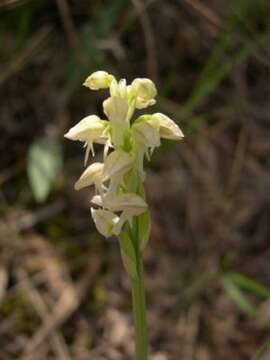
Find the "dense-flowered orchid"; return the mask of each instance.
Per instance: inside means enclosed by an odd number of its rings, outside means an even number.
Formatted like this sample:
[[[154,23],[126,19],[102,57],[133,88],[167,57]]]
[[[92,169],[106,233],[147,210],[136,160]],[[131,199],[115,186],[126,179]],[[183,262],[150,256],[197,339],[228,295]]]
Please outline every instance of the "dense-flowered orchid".
[[[109,236],[119,233],[126,221],[131,222],[132,218],[139,215],[147,210],[147,205],[138,190],[138,184],[144,180],[143,162],[145,154],[149,160],[155,147],[160,146],[160,138],[179,140],[183,137],[183,133],[173,120],[161,113],[140,116],[131,123],[131,118],[136,108],[142,109],[154,104],[157,93],[155,85],[149,78],[137,78],[130,85],[126,85],[126,80],[122,79],[118,82],[114,76],[104,71],[97,71],[89,76],[83,84],[92,90],[109,89],[110,95],[103,103],[104,112],[108,120],[103,120],[95,115],[87,116],[65,134],[68,139],[81,141],[85,143],[86,150],[85,159],[86,164],[90,149],[94,157],[93,143],[105,144],[104,163],[94,163],[87,168],[75,185],[76,191],[86,186],[95,185],[96,195],[91,202],[98,205],[99,209],[92,209],[92,214],[98,230],[105,236]],[[120,218],[114,212],[121,212]],[[108,154],[109,148],[114,150]]]
[[[145,306],[143,282],[143,271],[142,252],[146,245],[150,234],[150,217],[144,193],[143,182],[145,178],[144,167],[144,161],[145,155],[149,161],[154,149],[159,146],[162,138],[173,140],[180,140],[184,136],[181,130],[173,120],[161,113],[142,115],[132,121],[136,109],[143,109],[156,103],[157,90],[155,84],[148,78],[137,78],[128,86],[125,79],[118,80],[112,75],[104,71],[96,71],[85,80],[84,85],[92,90],[108,89],[110,95],[103,103],[103,110],[108,120],[101,119],[95,115],[87,116],[65,134],[67,139],[83,141],[86,148],[85,159],[86,166],[90,150],[94,156],[94,143],[104,144],[103,162],[95,162],[88,166],[75,184],[75,189],[79,190],[89,186],[94,186],[95,194],[91,200],[91,212],[93,220],[99,233],[105,237],[118,236],[123,263],[130,277],[132,285],[133,301],[136,335],[136,359],[147,360],[147,338],[145,314]]]

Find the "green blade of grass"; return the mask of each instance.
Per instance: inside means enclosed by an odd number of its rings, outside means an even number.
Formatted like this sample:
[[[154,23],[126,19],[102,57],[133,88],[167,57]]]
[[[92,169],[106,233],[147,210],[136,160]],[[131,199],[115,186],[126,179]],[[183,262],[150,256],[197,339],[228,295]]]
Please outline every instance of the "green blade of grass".
[[[259,314],[257,310],[251,303],[240,289],[234,284],[230,278],[224,277],[223,280],[223,285],[231,299],[239,306],[241,310],[247,313],[251,316],[255,318],[259,318]]]
[[[268,339],[258,350],[252,358],[252,360],[261,360],[263,355],[267,352],[266,351],[270,349],[270,339]]]
[[[226,273],[226,277],[231,279],[233,282],[235,284],[243,289],[251,292],[264,299],[269,299],[270,297],[270,289],[263,285],[257,282],[242,274],[236,272]]]
[[[232,70],[236,66],[240,64],[248,58],[264,40],[268,38],[270,34],[270,30],[268,30],[262,34],[257,35],[254,39],[245,41],[241,48],[235,52],[225,61],[220,60],[220,63],[211,71],[207,71],[208,77],[203,76],[203,80],[196,86],[194,91],[190,97],[187,101],[185,105],[185,110],[188,112],[192,112],[196,107],[200,105],[207,96],[217,88],[220,83]]]

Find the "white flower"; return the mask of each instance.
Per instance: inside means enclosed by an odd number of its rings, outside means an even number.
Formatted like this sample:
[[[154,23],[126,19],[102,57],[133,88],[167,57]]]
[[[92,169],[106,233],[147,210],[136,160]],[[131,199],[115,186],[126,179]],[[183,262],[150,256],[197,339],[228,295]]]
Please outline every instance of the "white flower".
[[[86,147],[85,164],[87,163],[90,149],[94,157],[94,152],[93,143],[105,144],[109,142],[109,138],[107,134],[107,129],[109,125],[109,121],[101,120],[97,115],[92,115],[84,118],[77,124],[68,131],[64,136],[71,140],[78,140],[84,142]]]
[[[181,139],[185,136],[179,127],[175,122],[165,115],[161,113],[156,113],[151,116],[151,118],[150,122],[159,129],[160,136],[167,139],[174,140],[179,140]]]
[[[103,163],[97,162],[88,166],[74,186],[76,190],[79,190],[85,187],[90,186],[94,184],[97,189],[101,192],[102,192],[102,185],[104,180],[105,182],[105,177],[103,173],[104,165]]]
[[[150,79],[144,78],[137,78],[132,82],[131,86],[133,90],[137,97],[136,98],[136,108],[138,109],[142,109],[155,104],[156,101],[153,99],[155,98],[157,94],[157,90],[155,85]]]
[[[104,164],[104,174],[105,174],[107,178],[119,177],[126,173],[132,166],[134,160],[133,160],[132,156],[120,149],[119,149],[110,153],[107,157]]]
[[[132,133],[136,140],[142,145],[147,148],[149,147],[152,148],[160,146],[160,138],[159,131],[154,127],[146,121],[141,121],[143,122],[134,123],[132,127]]]
[[[84,85],[93,90],[109,88],[110,96],[103,103],[103,108],[108,120],[102,120],[96,115],[87,116],[65,134],[68,139],[81,141],[85,143],[86,150],[85,159],[86,164],[90,150],[94,154],[93,143],[104,144],[104,163],[96,162],[87,167],[75,185],[76,190],[92,185],[95,186],[96,194],[91,201],[98,209],[91,208],[92,216],[99,232],[104,236],[119,235],[124,225],[128,222],[133,233],[134,217],[139,216],[136,229],[141,239],[147,239],[150,226],[150,221],[147,212],[147,204],[144,199],[144,192],[142,186],[145,176],[143,166],[145,155],[149,158],[153,150],[160,145],[160,139],[165,138],[173,140],[179,140],[184,136],[180,128],[166,115],[159,113],[151,115],[143,115],[130,124],[135,109],[141,109],[154,104],[157,91],[155,84],[148,78],[137,78],[128,86],[125,79],[118,81],[110,74],[104,71],[96,71],[87,78]],[[114,148],[110,154],[109,147]],[[120,245],[123,246],[120,235]]]
[[[75,140],[86,141],[90,138],[96,138],[101,137],[108,122],[101,120],[98,116],[94,115],[91,115],[84,118],[77,124],[68,131],[64,136],[69,139],[71,140]]]
[[[120,97],[124,99],[127,99],[127,90],[126,79],[121,79],[118,83],[115,79],[111,82],[110,89],[110,93],[111,97]]]
[[[125,211],[129,212],[137,216],[142,213],[147,209],[147,205],[143,198],[136,194],[130,193],[125,193],[123,194],[110,196],[108,195],[103,198],[99,195],[95,195],[91,200],[91,202],[99,206],[101,206],[114,212],[118,212]]]
[[[133,149],[135,154],[136,162],[136,166],[139,173],[143,181],[146,176],[143,169],[143,165],[144,155],[146,154],[147,159],[150,160],[150,156],[152,155],[154,148],[160,146],[160,137],[158,129],[150,124],[148,120],[152,117],[150,116],[140,116],[134,123],[131,129],[133,137],[136,141]]]
[[[93,219],[98,231],[104,236],[107,237],[111,236],[114,234],[113,229],[119,221],[120,218],[116,215],[110,211],[101,209],[97,209],[91,208],[91,212]]]
[[[108,88],[110,87],[112,80],[113,82],[114,77],[108,73],[104,71],[97,71],[93,73],[92,73],[85,81],[83,85],[91,89],[92,90],[96,90]]]
[[[103,108],[105,113],[110,121],[111,129],[111,136],[114,146],[119,147],[123,145],[125,138],[125,133],[129,126],[128,112],[129,108],[126,100],[120,97],[111,97],[103,102]]]
[[[128,110],[128,104],[126,100],[120,97],[115,96],[109,98],[103,102],[103,106],[104,112],[107,116],[110,121],[120,123],[123,125],[126,122]]]
[[[147,205],[143,198],[136,194],[129,193],[125,193],[120,195],[112,195],[114,196],[107,195],[102,198],[101,196],[97,195],[92,198],[91,202],[96,205],[100,206],[112,212],[121,212],[120,218],[113,227],[112,231],[115,235],[119,234],[123,226],[126,221],[132,221],[133,216],[137,216],[143,213],[147,210]]]

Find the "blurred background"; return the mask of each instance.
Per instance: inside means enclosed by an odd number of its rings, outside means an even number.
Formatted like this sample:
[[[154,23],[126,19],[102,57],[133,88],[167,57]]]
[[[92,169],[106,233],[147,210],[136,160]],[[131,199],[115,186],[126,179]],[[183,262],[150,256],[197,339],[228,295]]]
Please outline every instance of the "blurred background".
[[[113,239],[106,240],[96,232],[89,211],[90,190],[75,192],[72,186],[83,170],[83,153],[81,144],[64,140],[63,134],[85,116],[94,113],[101,115],[102,104],[107,92],[91,92],[82,86],[83,81],[92,71],[105,70],[130,82],[136,77],[149,77],[156,82],[159,92],[157,105],[149,111],[166,113],[179,124],[186,136],[181,143],[164,143],[147,166],[146,189],[152,217],[152,234],[145,255],[148,318],[152,360],[270,359],[270,219],[270,100],[270,4],[268,0],[113,0],[78,1],[58,0],[0,0],[0,152],[0,359],[63,359],[130,360],[134,349],[129,282],[122,265],[117,242]]]

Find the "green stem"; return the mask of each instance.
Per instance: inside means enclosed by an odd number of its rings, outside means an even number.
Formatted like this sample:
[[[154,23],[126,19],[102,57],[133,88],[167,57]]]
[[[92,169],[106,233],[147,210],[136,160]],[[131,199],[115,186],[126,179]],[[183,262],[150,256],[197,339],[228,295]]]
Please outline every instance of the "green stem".
[[[147,337],[146,314],[145,295],[144,284],[144,280],[143,261],[142,256],[139,252],[137,255],[137,263],[138,279],[132,279],[132,290],[133,310],[135,325],[135,329],[136,355],[135,360],[147,360],[148,356],[148,341]]]

